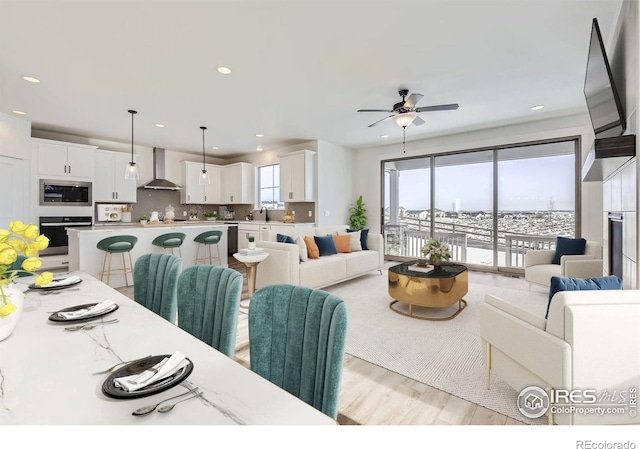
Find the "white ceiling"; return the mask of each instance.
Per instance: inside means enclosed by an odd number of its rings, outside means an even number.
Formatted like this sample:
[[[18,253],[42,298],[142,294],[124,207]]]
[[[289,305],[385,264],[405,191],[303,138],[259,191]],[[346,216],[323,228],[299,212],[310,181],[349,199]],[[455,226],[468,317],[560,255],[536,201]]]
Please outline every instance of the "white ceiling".
[[[448,0],[323,1],[319,0],[203,1],[62,1],[0,0],[0,112],[11,114],[13,110],[24,110],[33,128],[127,143],[131,140],[131,117],[126,110],[135,108],[135,145],[157,146],[176,151],[202,152],[202,126],[206,126],[207,156],[229,157],[254,151],[259,143],[267,150],[316,139],[351,148],[360,148],[402,140],[402,131],[391,119],[371,128],[367,126],[389,114],[355,112],[359,109],[385,109],[400,101],[399,88],[425,95],[418,106],[458,102],[459,110],[421,113],[425,125],[407,127],[407,140],[586,112],[586,104],[582,90],[592,19],[597,16],[605,42],[609,42],[621,5],[621,0]],[[34,84],[21,80],[24,75],[38,77],[42,83]],[[233,74],[220,75],[215,68],[229,66]],[[531,105],[545,104],[543,111],[530,111]],[[155,122],[167,125],[161,129],[154,127]]]

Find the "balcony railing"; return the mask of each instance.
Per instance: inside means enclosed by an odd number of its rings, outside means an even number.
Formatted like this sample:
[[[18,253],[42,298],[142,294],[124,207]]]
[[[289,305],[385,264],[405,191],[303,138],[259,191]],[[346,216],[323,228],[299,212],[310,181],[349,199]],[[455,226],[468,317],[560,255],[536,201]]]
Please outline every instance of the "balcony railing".
[[[469,249],[473,249],[473,260],[492,260],[493,244],[493,232],[485,228],[480,228],[475,226],[435,222],[436,226],[435,238],[440,241],[448,243],[451,248],[453,261],[468,262]],[[527,250],[532,249],[555,249],[556,236],[528,235],[498,231],[498,266],[517,268],[524,268],[524,257]],[[410,229],[408,224],[392,225],[385,225],[386,254],[412,258],[422,257],[421,249],[430,237],[430,233],[427,226],[420,220],[414,220]]]

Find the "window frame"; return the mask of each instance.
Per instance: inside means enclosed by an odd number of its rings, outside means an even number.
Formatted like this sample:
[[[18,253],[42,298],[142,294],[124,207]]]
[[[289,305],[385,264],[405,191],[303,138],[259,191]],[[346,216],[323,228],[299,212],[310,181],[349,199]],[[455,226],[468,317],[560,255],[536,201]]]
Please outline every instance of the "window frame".
[[[262,183],[263,171],[264,168],[273,167],[277,166],[279,171],[281,164],[278,162],[262,165],[257,167],[256,199],[256,206],[259,210],[259,208],[263,207],[262,198],[262,191],[270,189],[274,198],[275,198],[275,190],[278,189],[278,198],[279,198],[277,207],[272,207],[264,206],[271,210],[285,210],[285,205],[284,201],[280,198],[280,178],[275,176],[275,169],[271,185],[267,187],[262,187]]]

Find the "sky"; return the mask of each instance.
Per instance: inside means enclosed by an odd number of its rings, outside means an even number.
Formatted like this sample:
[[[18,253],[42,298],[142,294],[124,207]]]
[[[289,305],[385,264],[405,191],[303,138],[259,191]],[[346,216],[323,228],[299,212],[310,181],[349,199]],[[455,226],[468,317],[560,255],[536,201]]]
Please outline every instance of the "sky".
[[[555,204],[554,210],[573,210],[575,205],[574,188],[574,155],[569,155],[500,161],[498,165],[499,180],[498,205],[499,210],[548,210],[551,198]],[[459,165],[436,168],[436,208],[448,211],[453,210],[453,203],[458,199],[459,210],[492,210],[492,163],[477,163],[475,164]],[[430,185],[429,169],[403,170],[400,175],[400,206],[412,210],[429,209]],[[386,199],[388,207],[388,194]]]

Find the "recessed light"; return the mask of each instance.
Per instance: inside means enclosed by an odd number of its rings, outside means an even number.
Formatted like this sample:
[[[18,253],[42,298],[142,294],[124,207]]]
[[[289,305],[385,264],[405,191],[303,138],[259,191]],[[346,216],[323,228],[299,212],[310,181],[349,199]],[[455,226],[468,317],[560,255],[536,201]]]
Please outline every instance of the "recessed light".
[[[216,146],[213,146],[212,148],[213,150],[217,150],[220,148]]]
[[[263,148],[260,146],[259,145],[256,149],[256,151],[263,151]]]
[[[382,139],[387,138],[388,138],[388,135],[381,135],[380,138],[384,138]]]
[[[157,123],[159,124],[155,124],[154,126],[158,128],[163,128],[166,126],[162,124]]]
[[[28,76],[23,76],[23,79],[29,82],[34,83],[40,83],[40,80],[34,77]]]
[[[218,67],[217,71],[222,74],[226,75],[231,73],[231,69],[227,68],[229,67]]]
[[[20,115],[26,115],[26,112],[21,111],[17,110],[16,110],[11,111],[15,114]]]
[[[263,135],[265,134],[255,134],[255,136],[260,138],[265,136]]]
[[[532,107],[531,106],[531,110],[535,111],[543,109],[546,106],[542,105],[537,105]]]

